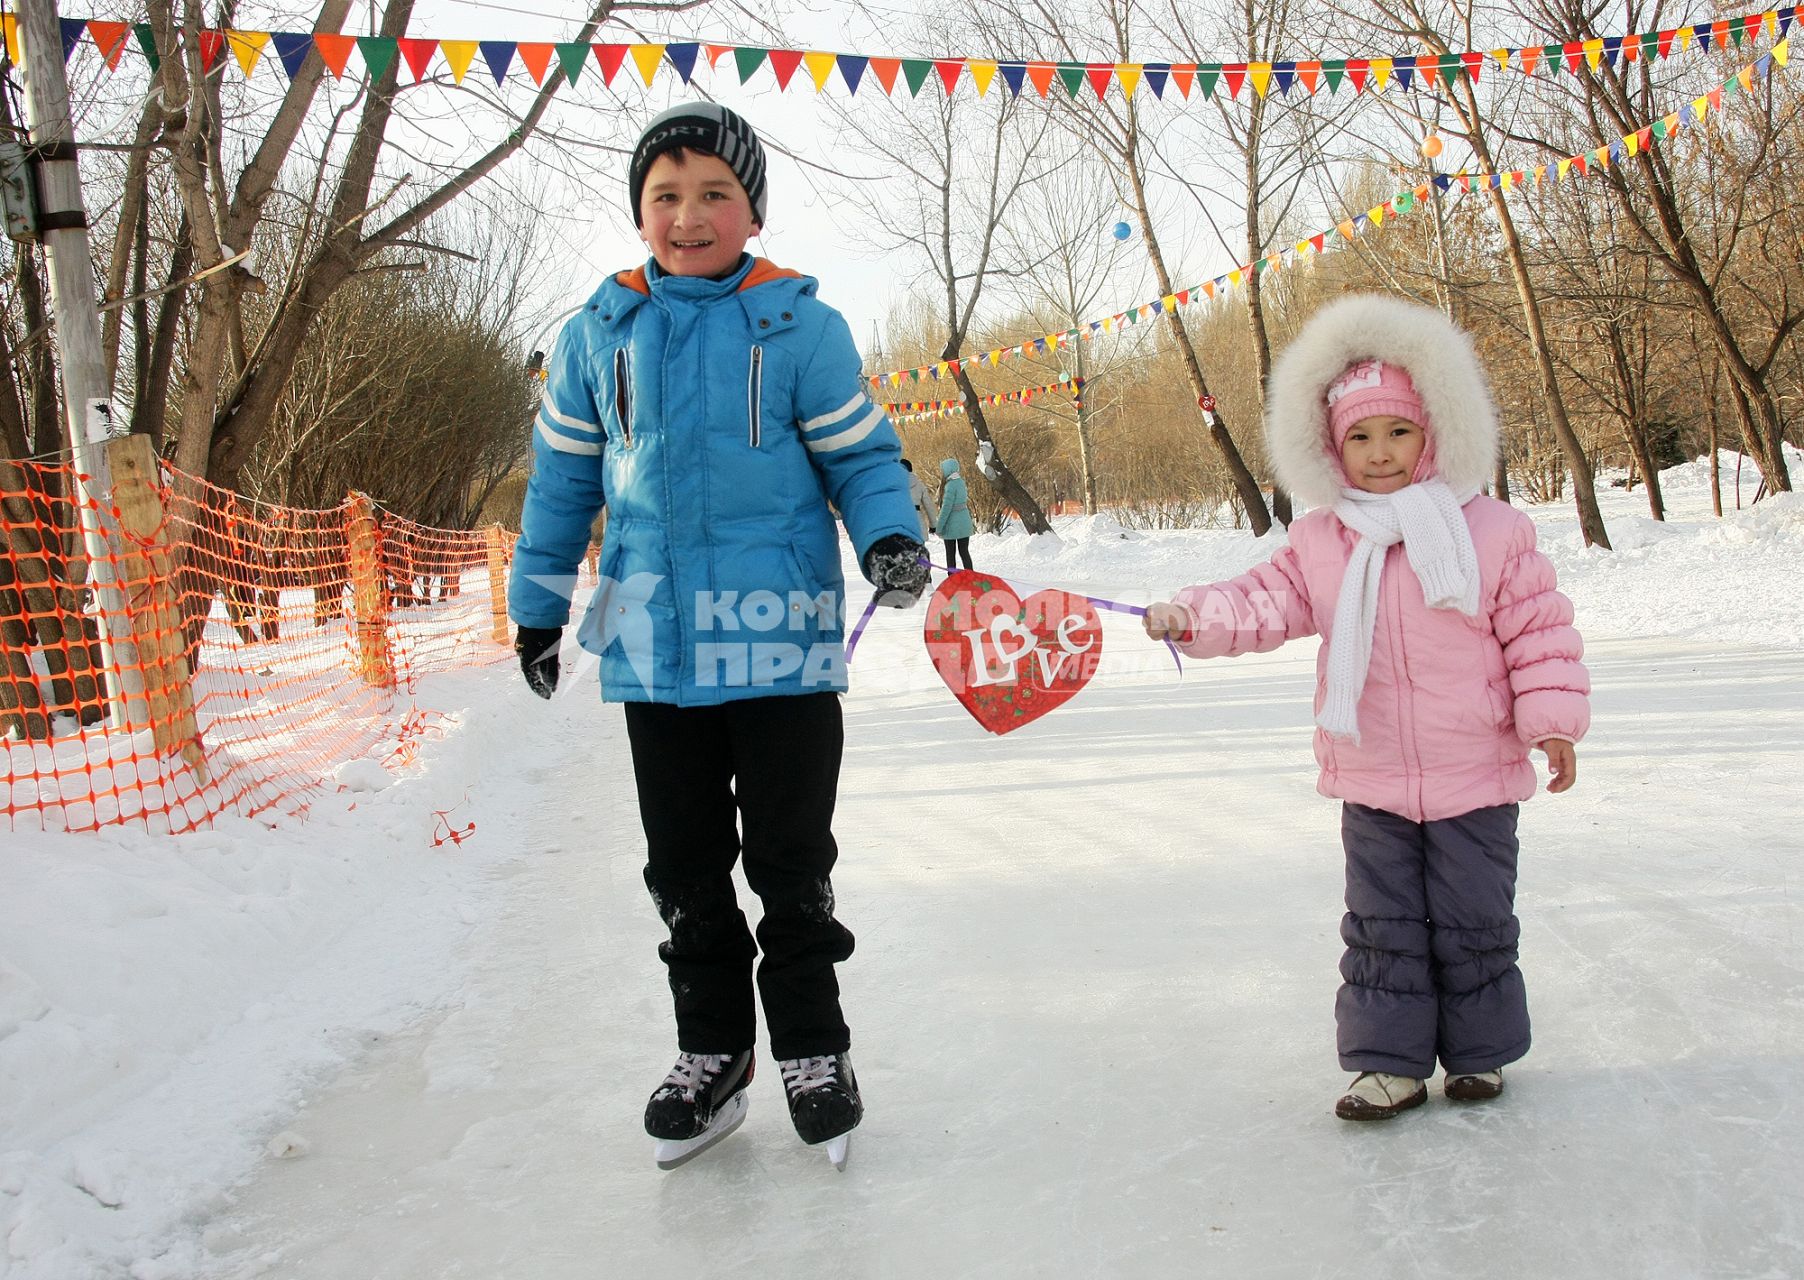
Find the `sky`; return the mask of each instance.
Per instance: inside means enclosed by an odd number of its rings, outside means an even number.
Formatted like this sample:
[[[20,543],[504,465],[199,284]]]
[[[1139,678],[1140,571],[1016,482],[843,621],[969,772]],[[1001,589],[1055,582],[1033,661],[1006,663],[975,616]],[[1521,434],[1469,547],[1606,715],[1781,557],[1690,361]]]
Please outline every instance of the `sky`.
[[[1670,520],[1651,522],[1641,491],[1599,489],[1615,552],[1586,548],[1567,505],[1526,507],[1575,607],[1596,692],[1575,789],[1524,804],[1518,910],[1535,1043],[1495,1105],[1429,1104],[1384,1126],[1339,1123],[1332,1021],[1342,889],[1336,806],[1315,793],[1309,718],[1315,644],[1179,669],[1123,615],[1107,613],[1097,675],[1069,703],[1007,737],[985,734],[937,681],[914,612],[874,618],[852,662],[834,888],[858,949],[840,972],[867,1111],[843,1174],[796,1140],[763,1047],[748,1120],[738,1133],[682,1170],[659,1173],[639,1117],[675,1050],[620,712],[597,701],[593,667],[570,656],[556,699],[533,699],[509,662],[427,676],[413,697],[439,727],[406,763],[346,760],[297,819],[227,820],[187,837],[11,831],[0,844],[0,1276],[7,1280],[572,1280],[679,1277],[706,1270],[861,1277],[1223,1274],[1239,1277],[1753,1277],[1804,1273],[1804,1111],[1804,898],[1799,895],[1804,713],[1804,502],[1790,494],[1752,504],[1752,479],[1712,518],[1703,462],[1664,474]],[[1102,517],[1061,519],[1057,537],[977,536],[975,562],[1025,591],[1054,585],[1129,604],[1244,570],[1276,546],[1233,529],[1142,532]]]

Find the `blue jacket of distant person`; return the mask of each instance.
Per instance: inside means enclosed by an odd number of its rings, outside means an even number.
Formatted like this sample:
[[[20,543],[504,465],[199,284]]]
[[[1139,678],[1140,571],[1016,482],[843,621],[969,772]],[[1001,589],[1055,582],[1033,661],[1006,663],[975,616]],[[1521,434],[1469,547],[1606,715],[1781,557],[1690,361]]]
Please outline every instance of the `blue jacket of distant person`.
[[[608,278],[563,329],[552,353],[534,436],[534,459],[509,581],[509,614],[523,627],[559,627],[568,623],[577,571],[598,514],[608,511],[597,589],[577,635],[585,649],[600,656],[603,699],[705,707],[744,698],[846,689],[843,643],[846,607],[835,511],[843,520],[861,566],[871,545],[888,535],[920,536],[895,429],[868,393],[849,328],[840,313],[816,298],[817,281],[746,254],[737,272],[721,280],[667,275],[654,262]]]

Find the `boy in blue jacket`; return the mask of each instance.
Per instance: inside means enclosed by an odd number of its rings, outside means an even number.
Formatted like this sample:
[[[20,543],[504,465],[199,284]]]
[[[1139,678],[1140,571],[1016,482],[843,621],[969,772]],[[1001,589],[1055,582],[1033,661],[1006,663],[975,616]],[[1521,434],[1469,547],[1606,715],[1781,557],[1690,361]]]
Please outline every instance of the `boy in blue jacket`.
[[[645,1110],[661,1168],[675,1167],[733,1131],[745,1116],[755,1034],[752,959],[762,949],[757,985],[796,1131],[843,1167],[848,1133],[863,1115],[833,966],[853,952],[853,935],[834,918],[832,818],[841,756],[845,602],[834,510],[840,512],[864,570],[885,603],[906,608],[923,592],[929,576],[894,428],[868,396],[847,322],[815,297],[816,281],[743,252],[766,216],[765,154],[743,119],[717,104],[687,103],[663,112],[646,127],[629,163],[630,200],[651,260],[606,280],[560,334],[550,361],[508,597],[522,669],[535,693],[551,696],[575,572],[598,513],[608,511],[598,587],[577,639],[601,658],[602,697],[623,707],[648,851],[645,880],[670,936],[660,947],[674,1001],[680,1054]],[[764,910],[755,947],[730,879],[739,858]]]

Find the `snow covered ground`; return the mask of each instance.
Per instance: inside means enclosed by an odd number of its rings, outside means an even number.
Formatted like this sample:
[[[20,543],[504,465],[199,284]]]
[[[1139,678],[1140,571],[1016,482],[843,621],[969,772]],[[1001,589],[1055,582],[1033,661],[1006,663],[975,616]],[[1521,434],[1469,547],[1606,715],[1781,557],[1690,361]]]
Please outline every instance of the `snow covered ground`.
[[[226,822],[195,836],[5,834],[0,859],[0,1275],[10,1280],[167,1280],[665,1277],[718,1269],[742,1275],[1756,1277],[1804,1275],[1804,908],[1798,856],[1804,849],[1804,499],[1785,496],[1714,521],[1701,464],[1667,473],[1668,524],[1649,522],[1641,492],[1604,491],[1613,554],[1584,550],[1568,507],[1532,509],[1588,641],[1596,710],[1574,791],[1525,805],[1519,913],[1537,1042],[1500,1105],[1459,1108],[1440,1099],[1386,1126],[1338,1123],[1332,1018],[1341,882],[1335,806],[1314,794],[1308,720],[1313,645],[1182,670],[1112,614],[1100,674],[1072,703],[1006,739],[985,735],[939,685],[921,652],[917,614],[878,616],[854,660],[836,887],[859,951],[841,972],[868,1112],[843,1175],[792,1136],[773,1065],[763,1061],[746,1127],[702,1160],[668,1175],[654,1170],[639,1113],[674,1049],[619,711],[600,705],[586,667],[543,705],[505,668],[427,677],[416,701],[446,714],[448,731],[399,776],[355,762],[303,823]],[[1070,522],[1061,541],[977,538],[979,567],[1130,603],[1242,569],[1273,548],[1232,531],[1131,534],[1099,520]]]

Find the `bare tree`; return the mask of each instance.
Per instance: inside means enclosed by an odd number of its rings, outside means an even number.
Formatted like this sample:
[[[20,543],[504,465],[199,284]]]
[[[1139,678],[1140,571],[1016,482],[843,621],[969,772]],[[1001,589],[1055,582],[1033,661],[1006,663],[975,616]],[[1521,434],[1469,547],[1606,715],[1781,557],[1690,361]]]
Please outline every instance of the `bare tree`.
[[[1031,264],[1005,259],[1006,246],[999,232],[1017,199],[1052,166],[1041,146],[1050,123],[1044,115],[1028,117],[1024,133],[1013,129],[1025,116],[1018,101],[1000,96],[977,100],[959,94],[888,100],[878,112],[857,111],[836,103],[841,125],[857,150],[882,167],[884,182],[864,182],[853,189],[860,234],[878,250],[896,255],[935,291],[944,336],[938,359],[964,399],[964,413],[976,443],[978,468],[1033,534],[1051,531],[1041,504],[1017,479],[992,432],[964,356],[977,333],[987,287],[998,278],[1021,275]]]

